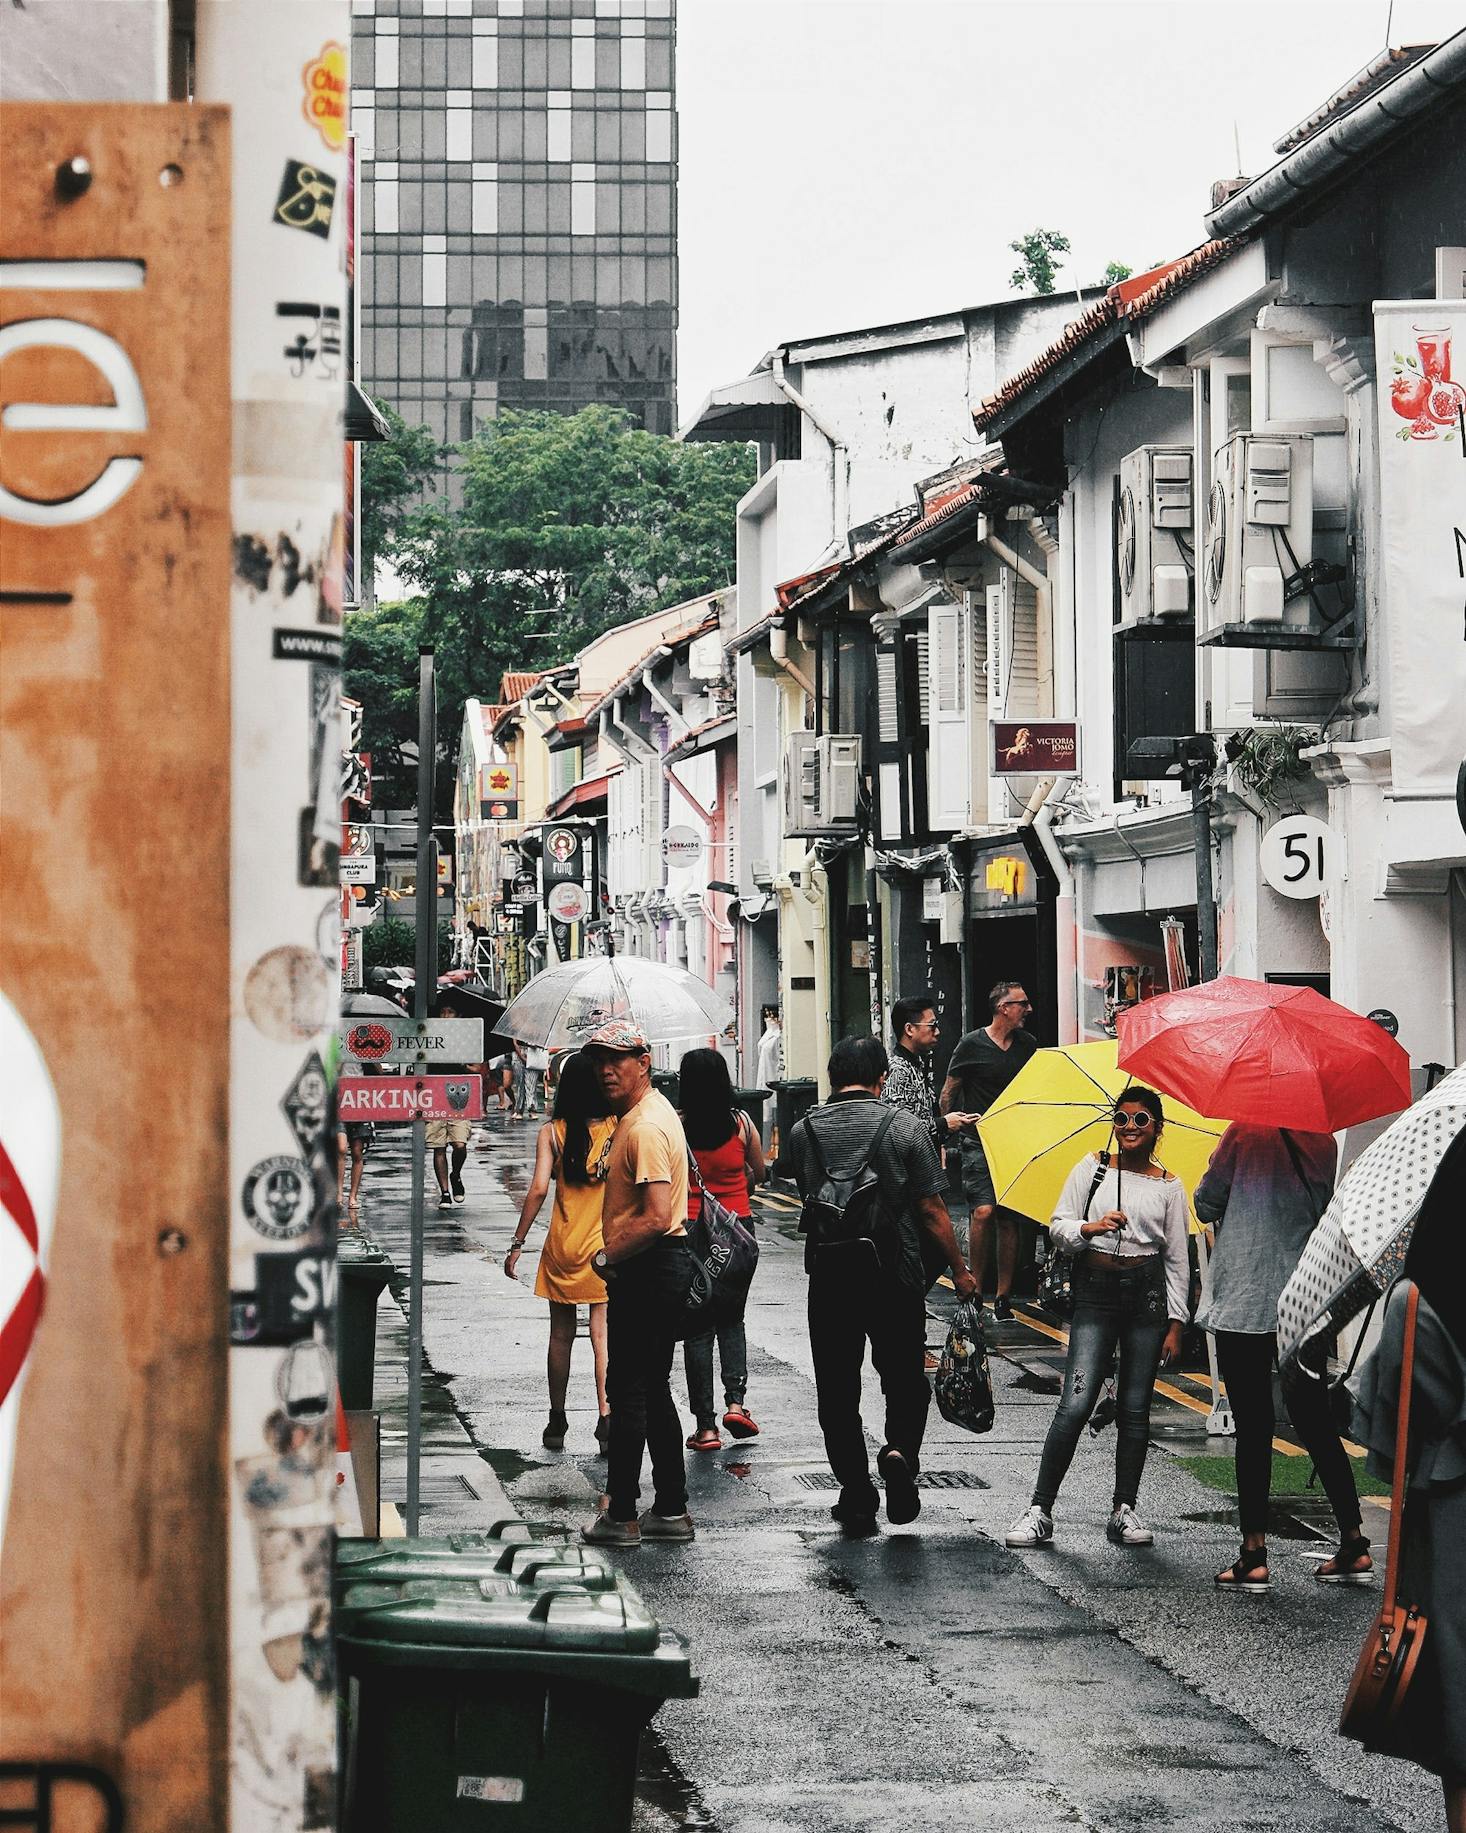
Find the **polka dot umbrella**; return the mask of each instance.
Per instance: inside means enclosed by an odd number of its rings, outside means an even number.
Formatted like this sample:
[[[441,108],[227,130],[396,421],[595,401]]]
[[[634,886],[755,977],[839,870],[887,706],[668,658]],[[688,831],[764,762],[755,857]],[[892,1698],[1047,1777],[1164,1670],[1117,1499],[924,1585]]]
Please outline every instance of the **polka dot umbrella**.
[[[1404,1113],[1354,1160],[1308,1241],[1278,1304],[1278,1353],[1280,1364],[1299,1353],[1312,1338],[1338,1331],[1388,1287],[1403,1266],[1415,1220],[1450,1147],[1466,1126],[1466,1069],[1453,1071]]]

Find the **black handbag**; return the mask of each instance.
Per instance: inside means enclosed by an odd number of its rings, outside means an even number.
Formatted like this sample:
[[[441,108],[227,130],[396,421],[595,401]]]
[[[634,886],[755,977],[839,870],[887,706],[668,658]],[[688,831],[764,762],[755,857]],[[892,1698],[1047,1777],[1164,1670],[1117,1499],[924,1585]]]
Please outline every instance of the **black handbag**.
[[[686,1236],[694,1271],[677,1333],[682,1338],[696,1336],[735,1320],[743,1312],[759,1257],[758,1241],[748,1223],[729,1209],[706,1188],[691,1151],[688,1155],[689,1174],[701,1196],[698,1214],[687,1225]]]
[[[1072,1319],[1075,1307],[1073,1280],[1077,1257],[1066,1250],[1051,1245],[1038,1281],[1037,1300],[1041,1308],[1064,1320]],[[1081,1215],[1081,1221],[1088,1219],[1089,1211],[1099,1186],[1110,1165],[1109,1153],[1102,1151]]]

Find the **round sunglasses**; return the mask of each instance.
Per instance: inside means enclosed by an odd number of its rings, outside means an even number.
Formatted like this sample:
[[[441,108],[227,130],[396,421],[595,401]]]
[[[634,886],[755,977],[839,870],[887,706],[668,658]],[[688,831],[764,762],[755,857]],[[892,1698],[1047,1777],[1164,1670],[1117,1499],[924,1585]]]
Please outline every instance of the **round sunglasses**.
[[[1116,1129],[1146,1130],[1154,1125],[1154,1118],[1146,1109],[1132,1112],[1116,1112],[1111,1118]]]

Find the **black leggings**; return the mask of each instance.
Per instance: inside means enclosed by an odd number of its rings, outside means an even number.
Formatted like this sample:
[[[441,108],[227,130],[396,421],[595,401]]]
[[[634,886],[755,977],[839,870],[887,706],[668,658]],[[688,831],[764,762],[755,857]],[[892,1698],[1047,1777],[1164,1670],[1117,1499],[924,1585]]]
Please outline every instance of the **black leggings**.
[[[1276,1426],[1272,1374],[1276,1351],[1275,1335],[1217,1332],[1215,1337],[1219,1369],[1236,1427],[1235,1461],[1240,1523],[1243,1535],[1265,1533],[1270,1492],[1272,1443]],[[1287,1398],[1288,1411],[1296,1436],[1313,1461],[1340,1530],[1357,1530],[1362,1516],[1352,1466],[1329,1413],[1324,1385],[1318,1381],[1290,1385]]]

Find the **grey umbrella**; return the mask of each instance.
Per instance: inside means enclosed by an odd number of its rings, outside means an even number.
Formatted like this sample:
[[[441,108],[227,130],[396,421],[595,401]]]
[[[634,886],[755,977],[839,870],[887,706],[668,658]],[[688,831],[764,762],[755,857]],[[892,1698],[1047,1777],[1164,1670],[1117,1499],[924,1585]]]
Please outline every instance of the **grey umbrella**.
[[[379,995],[355,992],[343,993],[340,1010],[342,1017],[371,1017],[375,1016],[399,1018],[404,1017],[404,1008],[396,1002]]]

